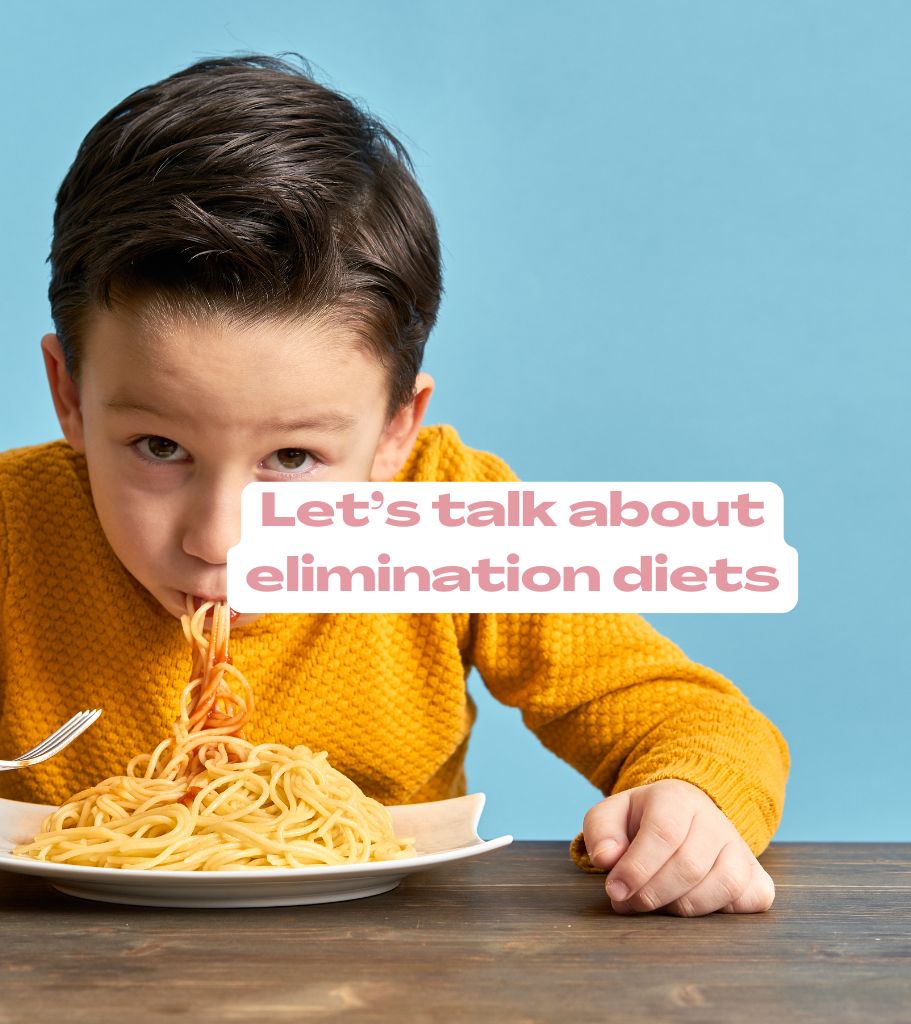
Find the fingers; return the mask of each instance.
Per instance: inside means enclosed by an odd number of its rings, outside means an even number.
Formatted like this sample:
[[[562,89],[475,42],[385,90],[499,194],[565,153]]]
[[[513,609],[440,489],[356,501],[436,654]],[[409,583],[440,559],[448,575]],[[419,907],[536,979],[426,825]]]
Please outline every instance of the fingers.
[[[606,798],[594,806],[586,815],[583,822],[583,834],[589,858],[594,867],[606,870],[610,869],[629,847],[628,826],[630,803],[630,791],[625,791]]]
[[[681,780],[662,780],[606,797],[588,812],[583,823],[583,836],[592,865],[609,871],[605,888],[616,913],[645,912],[664,907],[678,916],[698,916],[721,910],[731,913],[757,913],[770,909],[775,897],[775,886],[733,824],[701,790]]]
[[[723,908],[742,906],[747,913],[747,906],[758,910],[765,901],[761,893],[766,890],[763,882],[761,891],[753,893],[754,873],[753,864],[771,882],[742,839],[738,836],[723,846],[710,870],[700,882],[687,892],[674,900],[667,906],[668,912],[680,916],[698,916],[708,914]],[[768,903],[760,909],[766,909],[772,904]]]
[[[746,888],[739,898],[721,908],[723,912],[734,913],[755,913],[764,912],[770,909],[775,899],[775,888],[773,880],[763,868],[759,862],[754,859],[752,867],[750,880]]]
[[[646,804],[638,830],[627,850],[614,866],[606,883],[606,891],[613,901],[620,903],[626,901],[639,892],[664,866],[683,844],[689,833],[694,817],[693,807],[677,800],[674,791],[666,789],[655,792]],[[641,909],[655,909],[650,906]]]
[[[688,834],[680,846],[646,883],[624,901],[622,907],[614,906],[619,912],[636,911],[651,911],[667,905],[693,890],[711,871],[719,852],[719,841],[716,835],[702,825],[697,814],[692,820]]]

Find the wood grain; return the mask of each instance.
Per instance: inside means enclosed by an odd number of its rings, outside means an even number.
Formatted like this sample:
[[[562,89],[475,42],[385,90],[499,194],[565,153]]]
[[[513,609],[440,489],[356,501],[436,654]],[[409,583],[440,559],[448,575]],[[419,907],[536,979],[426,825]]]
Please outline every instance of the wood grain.
[[[603,892],[603,877],[579,872],[567,858],[566,843],[525,842],[478,859],[414,876],[392,893],[360,901],[311,907],[218,911],[153,909],[92,903],[59,894],[40,880],[0,872],[3,935],[0,950],[0,1024],[28,1021],[131,1022],[333,1021],[344,1018],[359,1022],[561,1021],[836,1022],[911,1022],[911,844],[774,844],[761,859],[777,884],[777,903],[767,914],[683,919],[664,914],[614,916]]]

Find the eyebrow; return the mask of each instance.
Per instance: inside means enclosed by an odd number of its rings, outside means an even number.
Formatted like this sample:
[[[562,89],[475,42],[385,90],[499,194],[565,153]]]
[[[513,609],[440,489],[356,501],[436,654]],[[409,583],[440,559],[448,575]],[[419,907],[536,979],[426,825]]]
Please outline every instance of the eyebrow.
[[[328,433],[339,433],[349,430],[355,426],[357,421],[353,415],[337,410],[328,410],[324,412],[315,413],[303,419],[297,420],[270,420],[258,424],[263,428],[277,432],[293,432],[311,430],[318,430]],[[105,403],[106,407],[115,411],[140,412],[166,418],[166,414],[153,406],[142,402],[116,396]]]

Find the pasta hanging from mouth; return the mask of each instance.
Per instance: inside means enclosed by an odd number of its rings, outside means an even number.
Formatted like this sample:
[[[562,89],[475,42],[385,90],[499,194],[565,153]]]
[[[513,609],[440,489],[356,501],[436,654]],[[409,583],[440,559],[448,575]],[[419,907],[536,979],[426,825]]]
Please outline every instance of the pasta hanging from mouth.
[[[128,763],[125,775],[112,777],[75,795],[45,819],[34,841],[14,848],[13,853],[53,862],[96,867],[153,870],[208,871],[352,864],[414,856],[414,840],[396,838],[388,810],[328,763],[326,751],[315,753],[303,745],[253,744],[244,738],[243,728],[253,716],[253,691],[243,674],[233,665],[228,650],[230,611],[226,603],[205,602],[196,610],[190,597],[181,624],[193,652],[192,675],[180,698],[180,713],[172,734],[149,754],[139,754]],[[205,634],[205,620],[211,611],[210,635]]]

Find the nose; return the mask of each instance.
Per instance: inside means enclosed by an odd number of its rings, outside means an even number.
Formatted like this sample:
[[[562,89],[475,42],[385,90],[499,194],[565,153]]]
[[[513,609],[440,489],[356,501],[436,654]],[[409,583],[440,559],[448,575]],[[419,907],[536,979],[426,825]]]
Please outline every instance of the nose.
[[[186,507],[182,533],[182,548],[186,554],[213,565],[222,565],[226,563],[228,549],[240,541],[241,529],[241,494],[245,481],[239,480],[203,478],[193,482],[193,494]]]

